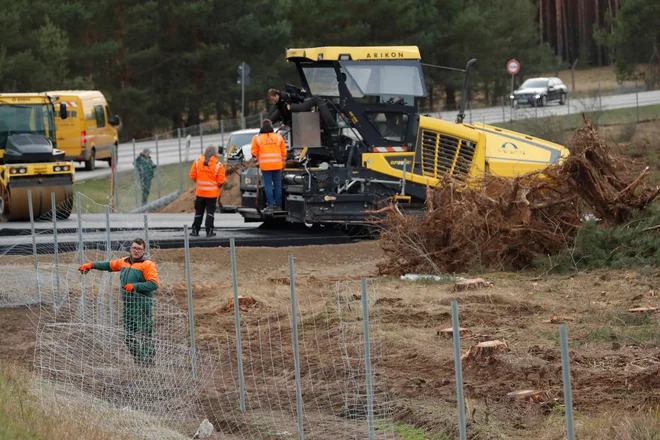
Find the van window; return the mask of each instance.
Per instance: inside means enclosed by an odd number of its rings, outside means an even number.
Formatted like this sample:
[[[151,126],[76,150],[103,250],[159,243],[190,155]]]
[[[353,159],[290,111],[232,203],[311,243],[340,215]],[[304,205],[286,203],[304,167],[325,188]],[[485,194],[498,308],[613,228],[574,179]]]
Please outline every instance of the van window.
[[[102,105],[94,106],[94,110],[96,122],[97,127],[100,128],[105,127],[106,123],[105,120],[105,116],[104,109]]]

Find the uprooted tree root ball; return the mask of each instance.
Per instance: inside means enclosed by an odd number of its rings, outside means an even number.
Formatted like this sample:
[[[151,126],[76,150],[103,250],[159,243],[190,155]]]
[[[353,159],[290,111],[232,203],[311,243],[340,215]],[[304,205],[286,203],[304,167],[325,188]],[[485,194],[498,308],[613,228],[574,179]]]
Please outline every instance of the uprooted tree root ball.
[[[575,132],[568,146],[570,154],[561,164],[511,179],[487,175],[467,189],[462,182],[447,177],[437,188],[427,188],[426,214],[422,217],[407,217],[402,215],[394,204],[384,209],[386,215],[376,222],[382,227],[381,242],[387,258],[379,267],[381,274],[396,274],[430,272],[454,273],[467,271],[472,268],[518,269],[530,266],[537,257],[554,254],[571,246],[586,214],[590,213],[600,219],[603,227],[624,224],[631,218],[635,210],[644,209],[659,195],[660,188],[647,188],[642,184],[649,168],[635,174],[629,161],[611,152],[586,117],[584,125]]]

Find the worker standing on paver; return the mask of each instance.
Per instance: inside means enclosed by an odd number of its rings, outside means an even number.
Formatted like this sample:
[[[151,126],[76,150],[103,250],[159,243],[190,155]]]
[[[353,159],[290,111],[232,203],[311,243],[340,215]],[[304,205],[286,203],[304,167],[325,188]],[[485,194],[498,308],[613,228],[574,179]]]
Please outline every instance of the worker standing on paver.
[[[92,269],[120,273],[121,291],[123,303],[123,322],[125,334],[125,342],[131,354],[139,365],[148,366],[154,364],[155,350],[152,337],[153,319],[153,297],[159,285],[157,265],[145,255],[146,249],[146,243],[142,238],[137,238],[132,241],[129,257],[110,261],[85,263],[78,268],[83,275]]]
[[[261,173],[263,177],[264,189],[267,206],[265,213],[271,213],[282,209],[282,172],[286,159],[287,154],[285,141],[282,136],[274,132],[271,121],[265,118],[259,134],[253,138],[251,146],[251,153],[253,157],[258,163]]]

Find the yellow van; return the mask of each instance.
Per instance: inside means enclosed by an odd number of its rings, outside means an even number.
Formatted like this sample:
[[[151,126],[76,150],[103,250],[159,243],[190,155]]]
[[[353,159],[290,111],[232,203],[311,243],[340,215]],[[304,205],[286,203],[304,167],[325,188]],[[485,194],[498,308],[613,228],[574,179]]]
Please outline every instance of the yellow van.
[[[65,152],[65,160],[74,161],[85,164],[85,170],[91,171],[95,169],[95,160],[104,160],[112,165],[112,147],[118,145],[118,135],[116,127],[121,123],[118,116],[111,116],[107,102],[103,94],[99,91],[62,90],[64,91],[50,91],[46,93],[56,99],[56,107],[63,103],[67,109],[67,118],[62,120],[56,112],[57,147]]]

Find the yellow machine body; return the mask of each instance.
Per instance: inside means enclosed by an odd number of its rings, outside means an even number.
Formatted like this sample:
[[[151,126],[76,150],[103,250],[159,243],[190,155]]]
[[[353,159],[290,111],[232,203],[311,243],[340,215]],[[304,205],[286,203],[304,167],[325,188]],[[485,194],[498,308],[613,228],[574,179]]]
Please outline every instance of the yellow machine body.
[[[1,93],[0,98],[0,160],[0,221],[25,221],[30,219],[30,207],[28,203],[28,192],[31,192],[33,215],[35,219],[52,212],[52,194],[55,194],[56,214],[60,219],[68,218],[71,210],[75,169],[72,163],[63,160],[63,153],[56,149],[56,132],[54,120],[54,107],[50,97],[45,94],[9,94]],[[9,156],[6,152],[5,145],[9,136],[17,133],[29,134],[42,136],[46,143],[50,142],[52,153],[46,160],[37,161],[28,154],[24,157],[13,155],[10,163]]]

